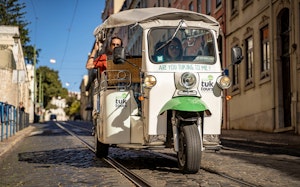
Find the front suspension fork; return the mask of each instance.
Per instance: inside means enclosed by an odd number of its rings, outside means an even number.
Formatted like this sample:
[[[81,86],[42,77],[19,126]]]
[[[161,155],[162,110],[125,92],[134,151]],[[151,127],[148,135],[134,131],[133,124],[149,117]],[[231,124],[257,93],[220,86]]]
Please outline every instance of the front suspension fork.
[[[173,133],[174,151],[177,152],[179,151],[179,137],[180,129],[179,131],[181,121],[195,121],[198,128],[199,133],[200,137],[201,140],[203,139],[203,119],[202,119],[204,116],[199,117],[191,119],[188,119],[186,120],[182,118],[180,119],[179,120],[177,116],[176,118],[176,111],[173,110],[172,113],[171,121]],[[201,146],[201,151],[205,150],[204,149],[203,145],[203,141],[201,141]]]

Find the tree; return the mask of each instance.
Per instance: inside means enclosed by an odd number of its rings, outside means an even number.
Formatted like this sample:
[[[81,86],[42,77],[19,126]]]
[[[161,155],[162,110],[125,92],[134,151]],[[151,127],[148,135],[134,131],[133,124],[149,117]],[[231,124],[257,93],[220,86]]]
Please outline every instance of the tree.
[[[68,91],[67,89],[62,87],[62,84],[59,78],[59,76],[58,71],[53,70],[46,66],[40,66],[37,70],[36,72],[37,78],[41,78],[41,80],[42,81],[37,80],[37,88],[40,88],[40,85],[41,87],[43,91],[43,96],[44,96],[42,100],[44,101],[43,105],[45,109],[53,108],[50,102],[53,97],[57,97],[66,98],[68,97]],[[39,85],[40,84],[40,82],[43,84]]]
[[[25,58],[26,63],[33,64],[34,62],[34,52],[35,48],[31,45],[26,45],[30,42],[29,33],[28,29],[26,28],[28,25],[30,23],[24,20],[24,16],[27,12],[21,11],[26,7],[25,3],[19,3],[18,0],[0,0],[0,25],[7,25],[18,26],[19,28],[20,38],[22,45],[23,49],[23,53]],[[39,55],[40,49],[39,49],[35,51],[37,58]]]
[[[73,116],[79,113],[80,111],[80,101],[76,99],[77,98],[73,96],[69,96],[67,99],[67,105],[70,106],[64,109],[66,110],[64,110],[68,116]]]

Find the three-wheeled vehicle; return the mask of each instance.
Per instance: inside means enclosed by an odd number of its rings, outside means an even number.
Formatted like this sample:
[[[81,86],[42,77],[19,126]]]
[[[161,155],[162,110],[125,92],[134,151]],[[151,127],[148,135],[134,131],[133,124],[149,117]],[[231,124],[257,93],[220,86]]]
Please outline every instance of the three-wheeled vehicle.
[[[107,62],[107,69],[100,74],[94,88],[95,140],[95,150],[98,157],[108,157],[110,146],[138,149],[172,148],[177,153],[179,169],[185,173],[197,173],[200,167],[202,152],[206,149],[220,149],[220,141],[219,136],[221,131],[223,94],[222,90],[230,87],[231,81],[221,66],[217,41],[220,30],[219,23],[212,17],[190,11],[162,7],[158,8],[143,8],[126,10],[112,15],[94,30],[95,39],[100,42],[104,48],[114,35],[121,36],[126,47],[115,48],[112,60]],[[232,49],[232,59],[235,64],[241,61],[241,49],[237,47]]]

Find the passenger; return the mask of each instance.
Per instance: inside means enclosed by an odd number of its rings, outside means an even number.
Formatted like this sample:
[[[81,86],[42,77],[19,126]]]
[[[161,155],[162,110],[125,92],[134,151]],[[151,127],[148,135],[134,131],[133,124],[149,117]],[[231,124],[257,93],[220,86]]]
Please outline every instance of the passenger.
[[[122,45],[122,40],[118,37],[113,37],[111,40],[110,44],[106,53],[102,54],[100,54],[97,58],[97,54],[99,49],[99,43],[97,42],[95,42],[93,49],[90,55],[86,64],[86,68],[89,69],[95,69],[99,68],[100,69],[100,73],[106,70],[107,64],[107,60],[110,60],[114,49],[116,47],[121,47]]]
[[[97,40],[95,43],[93,49],[87,61],[86,66],[87,69],[99,69],[99,73],[101,74],[107,67],[107,60],[113,59],[112,58],[112,54],[115,47],[121,47],[122,45],[122,40],[118,37],[113,37],[111,40],[110,44],[107,49],[106,53],[105,53],[98,55],[99,48],[99,44]],[[92,129],[92,135],[96,134],[95,133],[96,123],[94,123],[94,125]],[[95,110],[93,110],[93,119],[96,120],[97,115]]]
[[[177,38],[175,38],[166,46],[165,51],[165,55],[166,61],[178,61],[182,60],[183,51],[181,41]]]

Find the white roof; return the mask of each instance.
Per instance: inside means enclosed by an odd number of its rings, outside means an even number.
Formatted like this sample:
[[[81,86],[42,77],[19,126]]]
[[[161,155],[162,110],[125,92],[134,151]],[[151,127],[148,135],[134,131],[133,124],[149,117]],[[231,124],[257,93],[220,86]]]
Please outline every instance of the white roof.
[[[126,26],[134,24],[144,23],[159,19],[160,20],[178,20],[182,19],[188,21],[200,21],[205,23],[209,25],[213,28],[215,27],[216,30],[219,29],[219,24],[216,19],[210,16],[198,13],[191,11],[178,9],[174,8],[158,7],[151,8],[141,8],[125,10],[118,13],[112,15],[104,21],[105,22],[94,29],[94,35],[96,35],[100,32],[106,29],[110,28]]]

